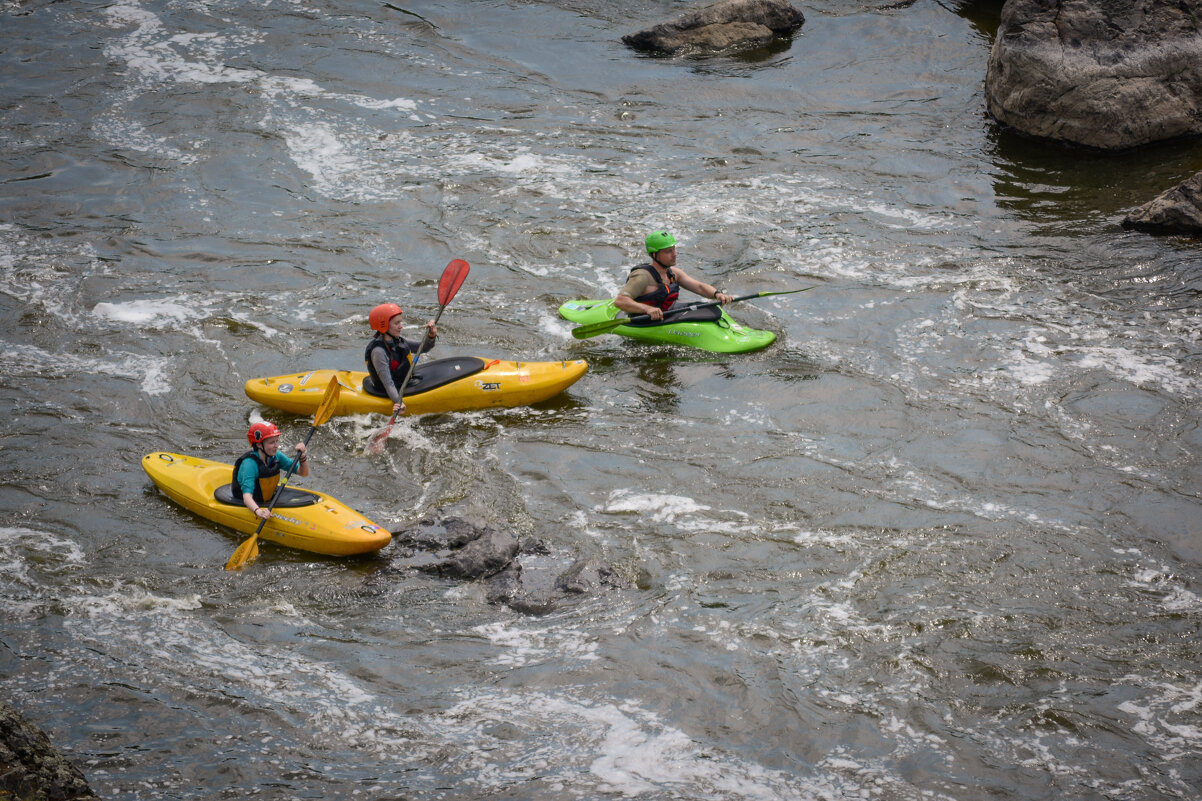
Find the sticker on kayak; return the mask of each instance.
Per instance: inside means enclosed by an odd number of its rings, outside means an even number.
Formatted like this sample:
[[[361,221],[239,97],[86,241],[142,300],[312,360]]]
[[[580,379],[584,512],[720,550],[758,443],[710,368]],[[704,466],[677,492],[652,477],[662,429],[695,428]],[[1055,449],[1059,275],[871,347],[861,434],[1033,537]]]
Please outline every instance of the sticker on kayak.
[[[697,337],[701,336],[700,332],[688,331],[681,330],[670,328],[668,333],[679,336],[692,337]]]
[[[294,388],[292,384],[286,383],[280,385],[277,390],[279,393],[283,394],[290,393]]]
[[[475,386],[482,391],[488,392],[491,391],[498,391],[502,388],[499,382],[485,382],[477,379]]]

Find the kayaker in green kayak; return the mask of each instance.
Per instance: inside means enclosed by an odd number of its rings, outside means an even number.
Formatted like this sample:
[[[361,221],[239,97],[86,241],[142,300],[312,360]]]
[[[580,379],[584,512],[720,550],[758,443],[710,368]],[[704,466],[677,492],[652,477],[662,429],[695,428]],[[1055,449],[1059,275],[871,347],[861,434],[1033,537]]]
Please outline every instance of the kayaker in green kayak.
[[[268,421],[253,423],[248,430],[247,437],[251,450],[242,455],[233,466],[233,482],[245,505],[258,517],[265,520],[270,518],[272,512],[266,507],[276,490],[281,470],[291,470],[294,459],[278,451],[281,435],[277,425]],[[302,477],[310,475],[305,443],[297,443],[296,449],[299,462],[297,473]]]
[[[397,304],[387,303],[373,308],[369,314],[369,324],[376,333],[368,343],[364,356],[372,386],[368,391],[374,394],[386,394],[393,402],[393,415],[400,414],[406,410],[398,387],[406,380],[409,363],[420,347],[423,354],[433,348],[438,334],[434,319],[427,322],[428,335],[425,346],[401,336],[403,325],[403,310]]]
[[[651,259],[650,263],[639,265],[631,270],[625,285],[619,292],[613,305],[630,315],[647,315],[653,320],[662,320],[664,312],[670,309],[677,299],[681,287],[708,299],[714,299],[725,305],[733,300],[733,296],[690,276],[677,266],[676,240],[666,229],[649,233],[645,239],[645,248]]]

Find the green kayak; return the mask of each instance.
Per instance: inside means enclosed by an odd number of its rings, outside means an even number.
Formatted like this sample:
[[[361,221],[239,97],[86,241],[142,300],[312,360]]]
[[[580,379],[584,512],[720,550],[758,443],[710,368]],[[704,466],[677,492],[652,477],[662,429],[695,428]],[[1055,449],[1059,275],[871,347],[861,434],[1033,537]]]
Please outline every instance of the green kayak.
[[[604,333],[612,333],[650,343],[678,345],[698,348],[717,353],[741,353],[761,349],[771,344],[777,336],[773,332],[745,327],[734,320],[721,306],[708,304],[698,308],[685,307],[680,313],[668,312],[668,319],[661,321],[638,321],[605,328]],[[612,299],[606,300],[572,300],[560,306],[559,312],[562,317],[582,326],[603,324],[618,318],[619,312]]]

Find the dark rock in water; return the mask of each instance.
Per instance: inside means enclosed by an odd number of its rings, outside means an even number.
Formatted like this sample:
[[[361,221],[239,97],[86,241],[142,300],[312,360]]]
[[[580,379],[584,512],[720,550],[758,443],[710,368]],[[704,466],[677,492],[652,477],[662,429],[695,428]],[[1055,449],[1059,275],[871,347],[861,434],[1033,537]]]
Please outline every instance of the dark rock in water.
[[[414,569],[451,578],[486,581],[486,598],[490,604],[502,604],[525,614],[547,614],[565,602],[606,590],[626,588],[630,586],[611,565],[596,559],[579,559],[574,556],[556,554],[548,543],[533,539],[521,544],[513,534],[486,523],[455,517],[441,519],[427,518],[414,526],[394,534],[393,542],[397,549],[391,560],[391,570]]]
[[[51,801],[73,801],[97,798],[88,785],[82,773],[65,759],[41,730],[29,723],[7,702],[0,701],[0,799],[47,799]]]
[[[481,532],[480,536],[454,551],[440,566],[439,572],[443,575],[457,578],[470,579],[490,576],[506,568],[518,553],[519,545],[517,538],[510,533],[493,528],[487,528]]]
[[[1148,203],[1129,213],[1123,221],[1123,227],[1158,233],[1184,233],[1202,237],[1202,171],[1180,184],[1166,191]]]
[[[473,579],[489,576],[502,570],[511,563],[520,548],[515,535],[489,525],[452,517],[441,520],[427,519],[412,528],[394,535],[394,540],[403,548],[410,552],[405,557],[411,557],[419,550],[428,552],[425,557],[409,566],[454,578]]]
[[[790,35],[804,24],[804,16],[786,0],[722,0],[655,27],[622,37],[624,43],[635,49],[670,55],[703,52],[724,52],[765,46],[776,38]]]
[[[626,584],[611,566],[594,559],[577,561],[569,570],[559,576],[555,584],[556,589],[566,593],[577,594],[593,593],[606,588],[624,588]]]
[[[1202,134],[1202,0],[1007,0],[989,59],[984,93],[989,113],[1000,122],[1028,134],[1106,150],[1121,149],[1173,138]]]
[[[488,591],[489,603],[502,603],[517,611],[529,614],[545,614],[586,595],[595,595],[608,589],[625,589],[631,586],[611,565],[596,559],[578,559],[569,563],[551,554],[540,556],[523,554],[520,558],[521,562],[490,580]]]

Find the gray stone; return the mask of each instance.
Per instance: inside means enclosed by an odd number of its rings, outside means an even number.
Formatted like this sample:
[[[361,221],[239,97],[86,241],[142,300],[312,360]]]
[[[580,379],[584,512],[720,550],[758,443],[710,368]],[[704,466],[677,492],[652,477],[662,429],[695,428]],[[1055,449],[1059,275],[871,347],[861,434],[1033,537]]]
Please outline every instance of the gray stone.
[[[1123,227],[1158,233],[1181,233],[1202,236],[1202,171],[1180,184],[1166,191],[1148,203],[1130,212],[1123,221]]]
[[[517,538],[511,533],[481,522],[450,517],[440,520],[430,518],[423,520],[416,526],[394,534],[394,540],[405,553],[400,557],[410,563],[406,566],[455,578],[474,579],[489,576],[502,570],[511,563],[520,548]]]
[[[720,0],[720,1],[684,15],[674,20],[622,37],[622,42],[635,49],[669,55],[722,52],[762,47],[779,37],[789,36],[804,24],[804,16],[786,0]]]
[[[986,109],[1000,122],[1027,134],[1111,151],[1202,132],[1202,0],[1007,0],[989,59],[985,85]]]
[[[88,785],[82,773],[64,758],[41,730],[27,721],[8,702],[0,701],[0,799],[20,799],[24,801],[84,801],[97,798]]]
[[[608,590],[629,588],[630,584],[608,563],[594,558],[579,558],[571,554],[558,553],[545,541],[533,538],[521,544],[513,534],[486,523],[457,517],[424,519],[414,526],[394,533],[394,551],[386,572],[417,570],[450,578],[484,581],[486,600],[491,604],[505,605],[524,614],[547,614],[565,603]]]

